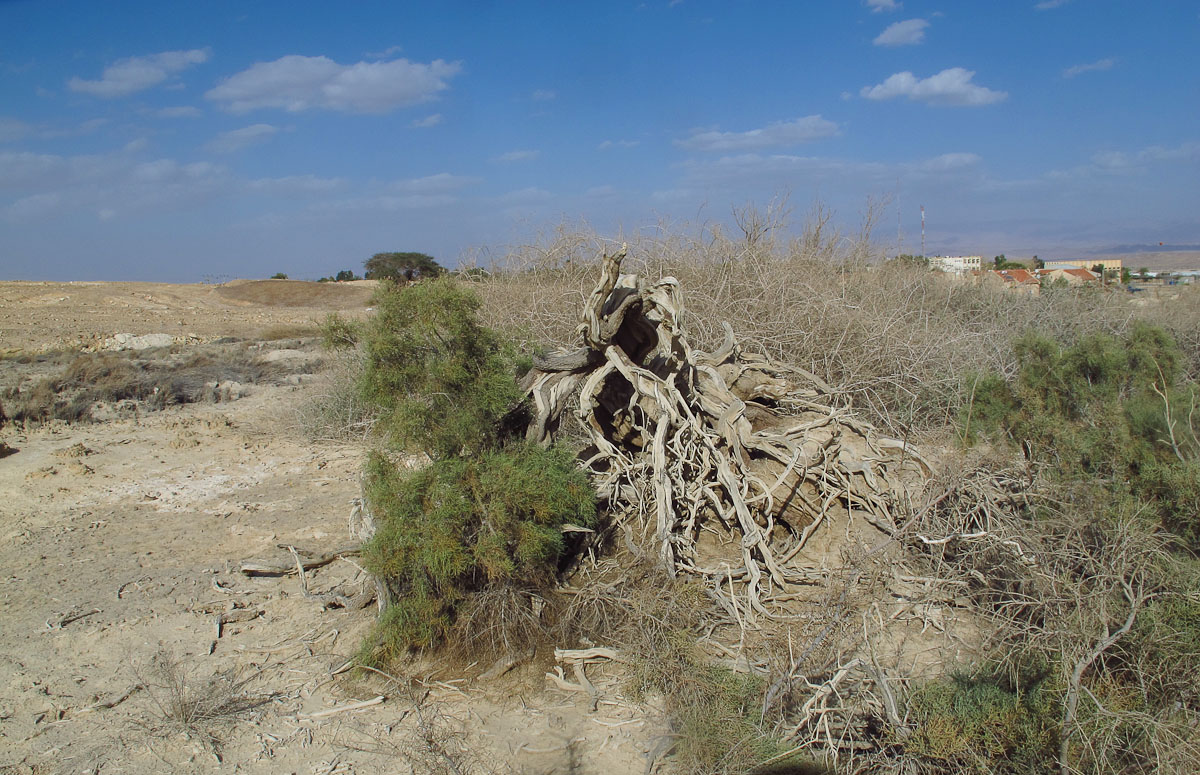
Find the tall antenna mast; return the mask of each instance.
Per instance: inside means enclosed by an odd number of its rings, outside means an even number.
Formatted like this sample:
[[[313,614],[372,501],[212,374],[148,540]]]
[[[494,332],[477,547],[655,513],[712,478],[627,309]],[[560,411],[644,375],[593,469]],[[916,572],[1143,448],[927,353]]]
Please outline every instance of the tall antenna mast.
[[[897,241],[898,245],[897,252],[897,257],[903,254],[902,229],[901,224],[902,214],[900,182],[898,178],[897,183],[897,191],[896,195],[897,203]]]
[[[922,257],[925,257],[926,253],[925,236],[925,209],[922,204],[920,208],[921,212],[921,235],[922,253]]]

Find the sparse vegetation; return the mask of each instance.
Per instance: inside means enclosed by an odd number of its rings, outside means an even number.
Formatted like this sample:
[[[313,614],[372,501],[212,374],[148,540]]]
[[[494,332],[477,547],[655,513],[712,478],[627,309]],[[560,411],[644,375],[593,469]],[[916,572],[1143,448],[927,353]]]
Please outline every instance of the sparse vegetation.
[[[219,757],[223,734],[244,714],[269,701],[269,697],[258,696],[248,691],[249,684],[258,676],[252,673],[243,676],[235,672],[221,672],[205,677],[199,676],[197,668],[188,665],[170,651],[161,648],[144,668],[140,668],[138,678],[152,704],[152,711],[142,724],[148,731],[157,735],[183,734],[203,744]]]
[[[288,325],[276,325],[263,329],[255,338],[261,341],[277,341],[293,339],[302,339],[316,337],[320,332],[320,328],[314,325],[292,324]]]
[[[1199,760],[1200,695],[1193,679],[1200,667],[1200,443],[1194,418],[1198,394],[1200,309],[1187,293],[1160,309],[1140,308],[1100,288],[1049,288],[1035,299],[932,276],[912,259],[874,265],[863,235],[831,235],[821,216],[794,240],[772,216],[742,212],[737,239],[709,227],[695,240],[670,230],[634,244],[628,271],[678,278],[687,302],[684,323],[695,347],[719,346],[727,319],[745,348],[807,369],[829,385],[840,418],[864,413],[927,457],[932,470],[926,489],[888,502],[889,518],[835,500],[824,504],[813,541],[788,564],[783,583],[762,577],[767,612],[739,604],[748,573],[746,545],[719,533],[720,512],[696,512],[699,551],[675,578],[658,565],[660,542],[653,519],[603,520],[570,452],[528,445],[518,437],[526,418],[516,380],[543,345],[575,345],[579,306],[596,280],[590,236],[563,232],[547,243],[516,251],[509,264],[382,288],[365,323],[331,314],[321,327],[333,372],[303,424],[314,438],[365,439],[374,446],[363,480],[376,531],[361,560],[383,582],[390,603],[358,657],[372,667],[436,647],[485,668],[490,654],[527,653],[533,644],[614,647],[624,696],[661,704],[671,729],[660,754],[674,773],[747,773],[761,764],[814,756],[833,771],[927,775],[972,772],[1025,773],[1193,772]],[[277,380],[246,343],[232,342],[209,351],[75,354],[28,360],[48,379],[0,394],[5,413],[19,421],[50,417],[85,419],[100,404],[166,405],[190,400],[202,375]],[[411,736],[399,725],[378,748],[419,768],[470,773],[487,767],[474,738],[416,699]],[[155,678],[154,729],[180,731],[217,748],[225,721],[242,706],[196,700],[230,685]],[[607,496],[650,501],[656,495],[625,480]],[[808,524],[797,519],[795,531],[777,530],[774,548],[786,548]]]
[[[229,397],[224,388],[232,384],[245,385],[279,380],[298,369],[311,371],[312,363],[291,367],[280,361],[266,361],[244,344],[210,346],[187,353],[151,350],[76,354],[57,376],[42,379],[24,389],[11,388],[6,395],[11,407],[11,420],[21,423],[41,423],[56,419],[70,423],[89,421],[98,403],[155,411],[169,406],[206,401],[215,401]]]
[[[956,483],[937,480],[925,505],[913,504],[899,540],[908,549],[892,562],[959,595],[958,611],[980,623],[979,663],[966,675],[945,661],[941,678],[887,683],[881,672],[856,666],[845,592],[819,613],[809,637],[807,669],[807,691],[793,683],[795,666],[767,686],[767,705],[786,719],[807,701],[817,702],[823,727],[798,740],[842,771],[937,772],[1035,772],[1192,771],[1200,757],[1193,735],[1200,708],[1182,676],[1193,674],[1196,570],[1197,447],[1192,420],[1200,353],[1194,294],[1181,296],[1170,309],[1135,311],[1126,298],[1094,288],[1058,288],[1033,298],[943,279],[900,261],[867,269],[863,244],[830,233],[820,211],[798,239],[785,240],[772,217],[742,218],[744,239],[731,239],[712,226],[693,240],[672,229],[631,241],[631,270],[654,278],[674,275],[688,292],[687,324],[694,346],[713,348],[721,342],[720,321],[729,320],[745,346],[807,369],[851,396],[854,406],[897,434],[988,441],[981,449],[954,453],[984,462]],[[574,345],[574,311],[590,287],[602,243],[588,234],[563,230],[541,244],[522,247],[472,279],[484,294],[486,320],[530,342]],[[620,599],[637,599],[632,591],[594,579],[573,593],[564,621],[585,622],[589,640],[623,643]],[[634,651],[666,656],[695,641],[696,630],[684,627]],[[859,589],[872,570],[867,563],[842,568]],[[822,698],[830,686],[839,692],[838,707]],[[1147,647],[1151,631],[1161,638],[1162,649]],[[661,620],[648,608],[637,620]],[[769,739],[780,727],[758,728]]]

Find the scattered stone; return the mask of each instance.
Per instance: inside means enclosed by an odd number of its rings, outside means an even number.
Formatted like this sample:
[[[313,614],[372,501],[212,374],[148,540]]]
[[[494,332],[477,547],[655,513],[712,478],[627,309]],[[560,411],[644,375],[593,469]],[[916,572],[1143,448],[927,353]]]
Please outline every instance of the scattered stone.
[[[160,347],[169,347],[176,343],[176,337],[165,333],[138,335],[127,333],[118,333],[103,342],[100,349],[117,351],[128,350],[141,350]]]

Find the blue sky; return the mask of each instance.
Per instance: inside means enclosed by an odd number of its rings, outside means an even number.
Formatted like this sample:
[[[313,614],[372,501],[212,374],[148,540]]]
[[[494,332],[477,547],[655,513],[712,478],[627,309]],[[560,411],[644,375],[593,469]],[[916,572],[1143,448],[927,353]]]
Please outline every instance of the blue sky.
[[[678,0],[583,2],[69,2],[0,0],[0,279],[137,279],[193,282],[213,276],[320,276],[360,266],[375,251],[429,252],[448,266],[475,248],[503,250],[561,222],[585,221],[605,235],[629,234],[667,222],[729,221],[732,207],[789,194],[798,218],[818,200],[851,232],[870,201],[886,202],[875,235],[882,249],[895,251],[899,224],[906,252],[920,250],[920,204],[928,215],[928,252],[1056,256],[1081,254],[1115,244],[1200,243],[1200,6],[1191,1],[1017,0],[998,2],[895,0]]]

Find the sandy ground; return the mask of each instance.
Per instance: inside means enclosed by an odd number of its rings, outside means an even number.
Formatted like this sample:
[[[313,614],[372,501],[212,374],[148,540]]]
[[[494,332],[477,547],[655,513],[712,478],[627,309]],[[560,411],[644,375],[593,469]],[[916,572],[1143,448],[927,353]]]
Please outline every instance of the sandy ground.
[[[0,439],[18,450],[0,459],[0,773],[258,772],[320,774],[411,771],[405,756],[427,750],[412,735],[423,728],[450,745],[460,742],[479,756],[480,769],[519,772],[643,772],[665,733],[660,714],[622,699],[619,676],[594,668],[588,674],[602,693],[598,708],[590,712],[588,696],[555,688],[544,679],[552,656],[544,654],[489,684],[473,679],[479,668],[412,667],[420,681],[402,692],[382,677],[337,673],[354,653],[376,610],[329,609],[305,593],[297,577],[251,578],[239,572],[243,560],[286,564],[292,557],[281,545],[319,553],[351,543],[348,524],[364,450],[353,444],[307,442],[297,427],[295,409],[322,388],[325,377],[318,374],[291,384],[253,386],[249,395],[233,402],[184,406],[92,424],[0,430]],[[266,326],[309,321],[326,307],[232,306],[202,285],[0,283],[0,324],[6,349],[44,349],[121,332],[246,336]],[[195,695],[221,675],[243,682],[236,693],[258,703],[251,708],[195,724],[190,735],[167,722],[174,698]],[[308,592],[365,587],[366,580],[350,557],[307,573]],[[176,689],[153,665],[166,656],[178,666]],[[382,695],[384,701],[353,711],[344,706]],[[0,369],[20,368],[10,359]]]
[[[209,340],[225,336],[256,337],[280,327],[313,327],[331,312],[359,313],[369,302],[373,281],[321,284],[290,281],[237,281],[224,285],[183,285],[129,282],[9,282],[0,282],[0,353],[90,347],[117,333],[166,333],[177,337]]]

